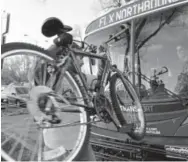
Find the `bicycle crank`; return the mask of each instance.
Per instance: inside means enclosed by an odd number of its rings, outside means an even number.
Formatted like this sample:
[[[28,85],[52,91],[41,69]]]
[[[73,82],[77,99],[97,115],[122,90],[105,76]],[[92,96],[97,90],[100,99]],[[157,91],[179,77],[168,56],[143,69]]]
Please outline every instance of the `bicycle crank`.
[[[95,107],[97,114],[99,117],[99,119],[106,123],[108,123],[113,122],[116,127],[118,128],[122,127],[121,126],[115,115],[111,104],[108,98],[103,95],[99,95],[95,97],[94,100]]]
[[[50,122],[52,124],[58,124],[62,121],[58,118],[57,109],[58,105],[56,101],[55,103],[55,98],[53,97],[54,93],[53,90],[48,87],[44,86],[35,86],[30,92],[30,101],[27,102],[27,107],[30,113],[34,118],[35,122],[39,124],[40,125],[43,123],[47,122],[49,126]]]

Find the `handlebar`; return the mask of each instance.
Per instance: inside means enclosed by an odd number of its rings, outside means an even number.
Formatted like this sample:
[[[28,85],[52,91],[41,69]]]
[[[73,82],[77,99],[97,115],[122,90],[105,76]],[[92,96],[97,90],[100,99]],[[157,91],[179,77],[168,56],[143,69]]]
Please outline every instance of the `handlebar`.
[[[73,42],[83,43],[87,45],[88,47],[91,46],[87,43],[82,41],[77,40],[73,40]]]
[[[75,42],[81,43],[82,44],[81,48],[84,49],[84,44],[87,45],[87,48],[83,51],[79,49],[78,51],[78,49],[74,49],[74,51],[78,52],[76,53],[81,53],[87,55],[92,54],[90,53],[95,54],[97,53],[97,46],[93,45],[89,45],[88,43],[82,41],[76,40],[72,40]],[[62,49],[60,48],[62,40],[65,37],[58,37],[54,39],[54,44],[56,45],[51,46],[48,50],[53,54],[55,53],[56,55],[57,51],[61,51]],[[125,24],[122,24],[121,27],[122,30],[116,34],[109,38],[110,39],[105,42],[102,44],[107,44],[111,41],[115,39],[119,36],[126,32],[129,29],[129,25]],[[86,51],[89,46],[90,49],[89,52],[90,50],[89,54]],[[68,44],[70,41],[68,38]],[[68,36],[66,37],[70,38],[70,36]],[[102,59],[100,56],[99,59]]]
[[[87,43],[82,41],[74,40],[72,39],[72,35],[67,33],[63,33],[60,35],[58,35],[58,37],[54,39],[54,43],[57,47],[62,46],[66,46],[67,48],[67,46],[72,44],[73,40],[74,42],[78,42],[82,44],[81,46],[82,50],[84,48],[84,44],[86,44],[88,46],[85,50],[86,51],[88,47],[92,50],[90,51],[94,51],[92,52],[96,53],[97,46],[91,45],[90,45]],[[110,39],[105,42],[103,42],[103,46],[104,44],[108,44],[111,41],[115,39],[117,39],[117,37],[126,32],[126,30],[130,29],[129,28],[129,25],[127,24],[122,24],[121,27],[122,30],[116,34],[109,38]]]
[[[122,24],[121,27],[122,30],[113,36],[109,38],[110,39],[103,43],[107,44],[111,41],[115,39],[119,36],[126,32],[127,29],[128,31],[129,27],[127,24]],[[89,47],[93,46],[88,44],[88,43],[82,41],[74,40],[72,41],[76,42],[83,43],[87,45]]]

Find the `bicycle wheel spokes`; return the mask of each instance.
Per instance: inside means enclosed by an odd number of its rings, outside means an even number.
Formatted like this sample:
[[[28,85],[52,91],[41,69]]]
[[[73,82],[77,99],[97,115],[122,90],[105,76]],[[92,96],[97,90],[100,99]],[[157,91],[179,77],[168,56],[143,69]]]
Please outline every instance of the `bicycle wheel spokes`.
[[[29,121],[29,125],[24,138],[23,141],[22,145],[21,146],[20,152],[17,159],[19,161],[21,161],[21,159],[23,155],[24,149],[25,144],[26,146],[26,140],[25,142],[26,136],[27,138],[30,130],[31,122],[32,121]]]
[[[42,161],[43,159],[43,133],[42,135],[43,131],[44,130],[40,129],[39,136],[39,142],[38,155],[38,161]]]
[[[137,105],[135,105],[135,101],[133,97],[131,92],[125,87],[120,79],[118,79],[117,82],[116,86],[116,90],[119,102],[121,108],[124,112],[123,114],[126,120],[126,123],[133,124],[131,123],[135,124],[139,124],[138,121],[139,121],[138,118],[138,112]]]
[[[30,161],[34,161],[35,157],[36,157],[39,143],[39,139],[38,139],[36,144],[30,157]]]
[[[30,134],[36,133],[37,132],[37,128],[34,123],[33,120],[28,120],[27,122],[23,122],[23,119],[27,116],[18,115],[20,116],[7,116],[7,118],[3,120],[2,119],[2,123],[6,121],[4,120],[8,120],[10,125],[12,120],[13,122],[14,120],[17,122],[17,126],[16,123],[13,128],[10,130],[6,132],[5,133],[2,129],[2,136],[4,137],[4,141],[2,141],[2,150],[9,156],[19,161],[22,161],[24,158],[24,162],[25,161],[30,159],[30,154],[27,154],[30,153],[31,153],[33,148],[35,144],[34,139],[31,139]],[[26,149],[27,151],[28,152],[26,155]]]
[[[76,120],[76,116],[79,119],[79,115],[75,116],[75,114],[70,114],[68,115],[64,113],[60,113],[61,120],[62,118],[64,122],[52,128],[41,128],[40,131],[38,130],[33,121],[33,120],[28,121],[28,123],[24,123],[21,125],[22,120],[20,116],[16,118],[17,122],[19,117],[21,119],[20,120],[17,125],[15,125],[11,132],[7,133],[6,135],[8,136],[6,140],[2,142],[2,145],[6,145],[3,148],[10,144],[11,143],[6,143],[12,141],[11,145],[11,149],[7,150],[7,154],[15,159],[19,161],[24,159],[24,161],[27,160],[36,160],[40,161],[45,160],[52,160],[52,158],[57,158],[57,156],[61,156],[63,159],[64,154],[68,154],[66,150],[71,150],[75,144],[76,140],[77,142],[77,137],[79,133],[79,128],[82,123],[78,120]],[[30,152],[26,155],[24,155],[26,148]],[[70,126],[74,126],[71,129]],[[39,139],[36,142],[35,139]],[[5,134],[4,131],[3,134]],[[34,150],[32,149],[35,148]]]
[[[124,86],[121,80],[119,78],[117,81],[117,86],[116,87],[120,94],[121,98],[124,97],[126,97],[126,101],[130,102],[131,101],[133,105],[135,101],[133,96],[132,95],[132,94],[128,88]],[[121,90],[123,91],[120,91]]]
[[[6,111],[9,113],[3,113],[2,122],[2,144],[1,146],[3,154],[10,161],[39,161],[48,160],[50,161],[55,160],[59,161],[66,160],[72,160],[76,157],[84,142],[87,132],[87,115],[83,108],[78,106],[68,105],[63,102],[61,107],[62,111],[57,114],[61,121],[61,123],[53,125],[53,127],[44,128],[40,128],[34,120],[36,120],[35,116],[32,112],[34,111],[39,117],[43,113],[38,105],[38,101],[37,94],[34,98],[28,95],[33,88],[43,86],[44,89],[48,88],[55,93],[52,89],[59,76],[48,73],[52,70],[47,68],[52,59],[42,53],[30,50],[24,50],[9,51],[2,54],[1,58],[3,59],[2,80],[10,83],[8,93],[12,87],[20,87],[22,88],[17,90],[19,94],[19,99],[25,98],[29,101],[24,100],[25,108],[15,107],[16,104],[8,105]],[[63,91],[58,93],[59,95],[63,95],[68,102],[74,103],[83,104],[83,97],[76,83],[70,74],[66,72],[65,76],[63,78],[62,83],[58,89]],[[27,87],[29,93],[28,93],[21,87]],[[28,106],[30,102],[32,110],[30,110]],[[17,98],[17,96],[12,96],[12,98]],[[68,91],[68,93],[63,93]]]
[[[47,67],[47,63],[44,63],[43,70],[42,68],[43,74],[43,80],[42,85],[45,85],[46,84],[47,74],[47,70],[46,72]]]

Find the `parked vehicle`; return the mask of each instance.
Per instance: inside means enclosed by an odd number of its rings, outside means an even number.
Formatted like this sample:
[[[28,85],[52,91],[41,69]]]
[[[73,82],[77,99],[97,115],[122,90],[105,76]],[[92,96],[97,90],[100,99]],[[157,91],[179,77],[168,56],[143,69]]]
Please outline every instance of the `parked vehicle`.
[[[8,98],[7,94],[3,89],[1,92],[1,109],[5,109],[7,106],[8,102]]]
[[[1,92],[1,102],[7,104],[9,105],[7,106],[16,107],[22,107],[26,106],[26,100],[29,99],[29,89],[26,87],[22,86],[10,85],[5,88],[3,92]]]
[[[155,145],[165,147],[167,156],[170,150],[175,158],[177,153],[178,153],[188,159],[188,104],[188,43],[188,20],[188,2],[184,0],[174,2],[168,1],[170,3],[160,4],[162,6],[153,11],[153,7],[146,9],[145,1],[137,1],[131,4],[110,11],[102,15],[91,22],[86,29],[86,34],[85,41],[90,44],[99,45],[105,39],[115,34],[118,29],[118,27],[125,23],[130,25],[129,31],[123,36],[118,38],[111,44],[112,62],[117,65],[118,69],[125,72],[130,77],[140,99],[144,110],[146,122],[146,133],[144,138],[140,144],[144,143],[147,145]],[[123,107],[124,102],[128,101],[119,90],[118,95],[122,104],[121,109],[126,116],[136,110],[128,105]],[[145,7],[145,10],[139,11],[132,9],[137,5]],[[94,71],[97,65],[92,65],[88,72],[93,71],[92,75],[96,75],[96,71]],[[130,9],[135,10],[130,14],[122,14]],[[147,2],[152,4],[152,0]],[[114,127],[109,127],[113,130]]]

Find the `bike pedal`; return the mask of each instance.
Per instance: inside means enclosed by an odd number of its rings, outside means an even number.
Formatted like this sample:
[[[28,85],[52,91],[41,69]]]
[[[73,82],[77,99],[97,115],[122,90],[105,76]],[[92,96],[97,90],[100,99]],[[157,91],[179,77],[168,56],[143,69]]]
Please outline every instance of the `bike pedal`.
[[[127,124],[119,128],[119,132],[122,133],[128,133],[132,131],[134,124]]]

